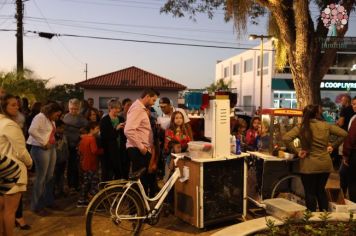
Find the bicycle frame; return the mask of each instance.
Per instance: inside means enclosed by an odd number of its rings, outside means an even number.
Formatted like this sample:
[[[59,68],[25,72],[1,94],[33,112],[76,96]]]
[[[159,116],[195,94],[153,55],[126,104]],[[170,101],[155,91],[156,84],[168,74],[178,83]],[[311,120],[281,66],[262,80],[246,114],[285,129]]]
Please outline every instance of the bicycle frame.
[[[178,160],[182,158],[183,157],[176,157],[178,158],[174,159],[174,164],[175,170],[172,175],[165,184],[162,188],[157,195],[152,198],[149,198],[146,194],[140,179],[136,181],[130,181],[126,183],[123,187],[123,189],[125,189],[124,193],[122,194],[116,207],[115,214],[120,220],[141,219],[151,218],[161,207],[165,199],[169,192],[172,188],[177,180],[181,177],[181,173],[177,165]],[[126,194],[131,188],[131,187],[136,184],[137,184],[139,188],[141,197],[142,197],[148,214],[144,216],[136,216],[132,217],[122,216],[118,215],[119,208],[123,199]],[[152,212],[149,202],[155,202],[157,201],[156,205],[153,207]],[[115,202],[117,201],[113,201],[113,203]]]

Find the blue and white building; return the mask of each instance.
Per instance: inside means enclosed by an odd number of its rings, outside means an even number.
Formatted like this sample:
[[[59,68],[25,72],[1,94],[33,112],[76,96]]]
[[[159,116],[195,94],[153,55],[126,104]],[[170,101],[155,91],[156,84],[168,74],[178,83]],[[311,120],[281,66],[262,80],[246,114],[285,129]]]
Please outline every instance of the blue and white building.
[[[231,81],[231,87],[237,90],[238,96],[237,106],[242,108],[246,111],[253,112],[260,104],[260,97],[261,91],[260,86],[261,78],[260,74],[261,70],[260,65],[260,45],[251,50],[247,50],[237,55],[218,62],[216,65],[216,71],[215,80],[223,79],[227,82]],[[273,51],[272,39],[264,43],[263,68],[262,108],[272,107],[277,108],[296,108],[297,105],[295,92],[291,74],[288,66],[284,68],[283,72],[277,72],[275,69],[274,49]],[[338,49],[334,65],[330,69],[323,79],[321,86],[321,95],[322,99],[328,99],[335,104],[341,94],[348,93],[352,96],[356,96],[356,37],[345,38],[344,48]]]

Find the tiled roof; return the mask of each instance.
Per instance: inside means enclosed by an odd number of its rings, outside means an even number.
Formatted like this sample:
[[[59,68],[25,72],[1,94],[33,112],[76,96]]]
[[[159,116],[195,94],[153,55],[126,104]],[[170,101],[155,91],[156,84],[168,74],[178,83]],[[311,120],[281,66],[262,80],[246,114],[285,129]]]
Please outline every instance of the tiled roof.
[[[146,71],[133,66],[128,68],[117,71],[103,75],[92,78],[75,84],[83,88],[100,89],[141,89],[151,87],[156,89],[175,90],[182,90],[186,89],[186,86],[165,78]]]

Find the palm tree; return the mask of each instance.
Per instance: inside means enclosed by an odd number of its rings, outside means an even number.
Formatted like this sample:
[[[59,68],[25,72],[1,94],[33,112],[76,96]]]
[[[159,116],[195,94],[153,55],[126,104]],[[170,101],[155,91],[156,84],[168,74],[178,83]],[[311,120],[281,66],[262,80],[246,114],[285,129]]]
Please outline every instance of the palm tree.
[[[15,71],[9,72],[0,72],[0,87],[3,87],[7,92],[21,97],[25,97],[32,101],[44,101],[47,99],[47,95],[48,91],[46,87],[48,80],[44,80],[37,78],[33,71],[29,70],[30,69],[25,69],[21,77]]]
[[[270,32],[274,33],[278,40],[278,48],[281,49],[277,53],[279,60],[279,65],[283,65],[287,62],[290,66],[297,97],[298,106],[303,107],[308,104],[321,102],[320,91],[320,85],[321,81],[334,61],[337,50],[336,48],[323,49],[322,45],[326,40],[328,36],[328,30],[320,17],[314,22],[311,15],[311,6],[316,7],[320,12],[333,2],[322,0],[215,0],[168,0],[162,8],[161,12],[171,13],[175,16],[182,17],[187,13],[191,17],[200,12],[206,12],[211,18],[215,10],[222,6],[225,11],[225,19],[234,21],[235,27],[240,34],[246,30],[248,17],[254,24],[259,16],[266,14],[267,9],[270,15]],[[343,0],[341,3],[348,15],[355,7],[355,0]],[[337,29],[337,36],[343,38],[348,29],[348,23],[344,28]],[[332,3],[337,3],[342,1],[336,0]],[[283,50],[287,57],[283,57]]]

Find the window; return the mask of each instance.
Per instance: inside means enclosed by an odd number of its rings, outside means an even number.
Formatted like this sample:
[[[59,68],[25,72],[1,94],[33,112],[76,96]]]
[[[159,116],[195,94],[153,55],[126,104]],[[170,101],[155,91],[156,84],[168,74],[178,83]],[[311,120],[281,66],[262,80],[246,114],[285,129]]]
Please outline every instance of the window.
[[[274,91],[274,98],[273,102],[274,108],[296,108],[297,106],[297,104],[295,92],[287,91]]]
[[[240,63],[237,63],[233,65],[233,75],[237,75],[240,74]]]
[[[269,53],[264,53],[263,56],[263,67],[267,67],[269,63]],[[260,66],[260,54],[257,58],[257,67],[259,70]]]
[[[252,71],[253,67],[253,59],[251,58],[252,59],[248,59],[244,61],[244,73]]]
[[[252,96],[243,96],[243,106],[246,108],[243,110],[248,111],[252,111]]]
[[[99,97],[99,109],[108,109],[108,107],[107,103],[110,99],[114,98],[119,99],[118,97]]]
[[[225,67],[224,70],[224,78],[228,77],[229,75],[229,67]]]

